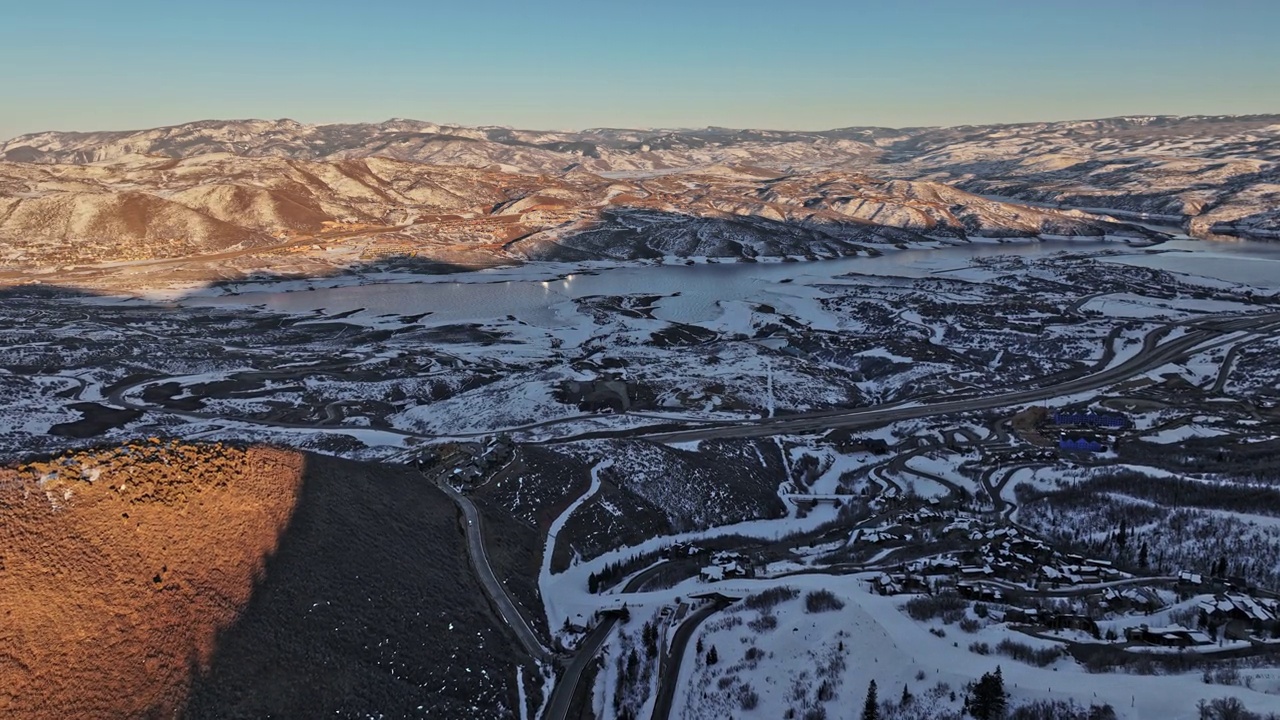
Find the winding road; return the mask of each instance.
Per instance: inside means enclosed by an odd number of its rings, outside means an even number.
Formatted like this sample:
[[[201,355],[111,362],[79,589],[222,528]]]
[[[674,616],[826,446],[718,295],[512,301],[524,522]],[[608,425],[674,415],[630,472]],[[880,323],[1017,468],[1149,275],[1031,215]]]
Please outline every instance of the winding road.
[[[802,434],[831,429],[880,425],[898,421],[990,409],[1035,402],[1103,388],[1187,357],[1200,346],[1228,333],[1243,332],[1266,335],[1275,332],[1280,322],[1280,313],[1193,323],[1185,335],[1165,342],[1158,342],[1159,330],[1148,335],[1141,352],[1121,364],[1063,382],[1008,393],[940,402],[893,406],[878,406],[853,410],[823,411],[749,420],[726,426],[722,425],[689,430],[647,433],[642,429],[625,431],[629,437],[639,436],[659,442],[690,442],[710,439],[762,437],[783,434]]]
[[[589,690],[584,681],[588,677],[585,671],[596,658],[618,621],[617,615],[609,614],[602,617],[599,623],[578,646],[572,659],[554,688],[544,717],[548,720],[567,720],[576,700],[582,698]],[[621,593],[632,593],[640,591],[649,581],[664,569],[665,564],[659,563],[633,576],[622,588]]]
[[[552,653],[545,648],[491,568],[485,548],[479,512],[469,498],[452,487],[447,481],[447,475],[442,471],[436,478],[435,484],[462,509],[466,522],[466,535],[469,554],[478,578],[503,620],[513,631],[529,656],[540,662],[546,663],[553,659]]]
[[[853,409],[839,409],[737,420],[708,422],[672,417],[663,425],[570,434],[542,442],[561,443],[597,438],[638,438],[667,443],[733,438],[754,438],[883,425],[894,422],[1023,405],[1105,388],[1217,346],[1253,342],[1280,332],[1280,312],[1239,316],[1217,316],[1163,325],[1147,334],[1139,353],[1113,366],[1115,331],[1107,339],[1103,360],[1088,369],[1068,371],[1013,385],[1004,392],[986,395],[970,391],[927,399],[918,399]],[[557,658],[545,647],[492,570],[485,551],[480,514],[469,498],[453,489],[441,475],[435,483],[463,510],[469,555],[484,588],[501,618],[508,624],[529,656],[546,664]],[[551,693],[545,718],[564,720],[588,690],[584,681],[588,670],[613,630],[618,618],[607,614],[578,647]],[[203,420],[216,420],[292,429],[342,431],[343,425],[262,421],[149,406],[128,396],[140,386],[165,380],[152,378],[108,392],[107,402],[130,409],[152,411]],[[698,624],[693,620],[715,611],[714,604],[696,611],[677,631],[671,650],[673,660],[663,669],[654,718],[667,718],[674,700],[675,680],[670,674],[679,672],[679,659]],[[1222,387],[1238,352],[1232,350],[1224,360],[1214,389]],[[998,504],[1012,470],[995,486],[987,476],[985,485]],[[378,431],[423,441],[440,438],[380,427]],[[905,466],[905,457],[893,469],[911,472],[952,487],[953,483]],[[341,371],[345,361],[322,367],[298,368],[298,372]],[[648,578],[643,572],[626,585],[622,592],[636,592]],[[530,425],[541,428],[580,421],[583,415]],[[1184,334],[1168,339],[1174,328],[1184,329]],[[325,420],[332,423],[334,413],[330,412]]]
[[[681,667],[689,642],[700,624],[713,614],[729,606],[733,602],[722,599],[718,599],[704,605],[687,616],[677,629],[659,672],[660,680],[651,720],[667,720],[670,716],[678,683]]]

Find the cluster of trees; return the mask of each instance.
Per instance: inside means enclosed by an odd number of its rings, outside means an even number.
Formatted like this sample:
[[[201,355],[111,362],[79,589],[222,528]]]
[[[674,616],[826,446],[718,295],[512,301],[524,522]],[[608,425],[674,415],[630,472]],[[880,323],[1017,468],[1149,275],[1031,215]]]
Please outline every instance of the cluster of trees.
[[[620,561],[608,564],[598,572],[592,572],[588,577],[588,589],[590,593],[597,593],[616,585],[620,580],[638,569],[651,563],[657,558],[657,553],[645,553],[647,554],[633,556],[624,561]]]
[[[793,600],[799,597],[799,590],[790,586],[776,586],[748,596],[743,601],[744,606],[749,609],[763,611],[770,610],[780,603]]]
[[[831,590],[821,589],[808,592],[805,597],[805,611],[808,613],[816,613],[839,610],[844,607],[844,602],[837,597]]]
[[[630,633],[623,633],[620,637],[620,651],[616,660],[616,678],[612,701],[616,716],[621,720],[629,719],[635,708],[642,707],[649,697],[656,664],[656,645],[657,635],[656,626],[651,622],[646,622],[641,631],[640,648],[636,643],[636,637]]]
[[[1047,700],[1035,702],[1017,707],[1008,714],[1008,720],[1116,720],[1117,714],[1110,704],[1094,705],[1085,708],[1070,700]]]
[[[814,482],[832,465],[833,460],[826,456],[822,458],[809,454],[805,454],[790,466],[792,479],[799,491],[803,492],[809,490]]]
[[[1201,700],[1197,705],[1198,716],[1200,720],[1277,720],[1280,716],[1275,713],[1270,713],[1265,716],[1249,711],[1239,699],[1234,697],[1215,699],[1211,701]]]
[[[957,622],[964,618],[970,602],[953,591],[948,589],[929,595],[917,595],[908,600],[904,607],[908,615],[915,620],[922,622],[940,617],[945,624]]]
[[[1116,471],[1096,476],[1080,484],[1080,491],[1099,493],[1117,493],[1173,508],[1185,508],[1194,507],[1225,510],[1249,514],[1280,515],[1280,488],[1255,484],[1210,482],[1171,477],[1156,478],[1135,471]]]
[[[998,666],[994,672],[985,673],[977,682],[970,685],[963,704],[963,715],[978,720],[1117,720],[1116,710],[1109,704],[1094,704],[1084,707],[1071,700],[1043,700],[1012,707],[1005,689],[1001,670]],[[876,681],[872,680],[869,684],[860,716],[860,720],[921,720],[926,717],[936,720],[956,718],[955,714],[935,707],[921,708],[919,712],[912,712],[915,697],[907,686],[903,687],[902,696],[898,703],[880,703]],[[1274,713],[1263,715],[1249,711],[1238,698],[1230,697],[1198,702],[1197,709],[1200,720],[1280,720],[1280,716]],[[946,691],[945,686],[940,685],[943,695]],[[950,697],[955,701],[955,692]]]
[[[1182,570],[1196,571],[1210,577],[1240,577],[1264,587],[1280,587],[1280,528],[1246,522],[1238,518],[1195,508],[1170,508],[1139,501],[1116,493],[1092,491],[1087,484],[1049,493],[1028,492],[1019,487],[1020,521],[1065,551],[1109,559],[1126,568],[1167,574]],[[1239,548],[1250,548],[1247,554],[1239,552]]]
[[[965,712],[977,720],[1001,720],[1004,716],[1008,706],[1008,695],[1004,688],[1003,678],[1001,669],[998,665],[994,672],[985,673],[971,689],[965,699],[964,706]]]
[[[1122,443],[1117,449],[1123,462],[1141,465],[1151,465],[1185,473],[1209,474],[1229,478],[1235,482],[1280,486],[1280,461],[1273,443],[1266,442],[1239,444],[1224,448],[1219,438],[1199,438],[1186,440],[1175,448],[1151,443]],[[1240,375],[1238,364],[1236,375]]]
[[[915,696],[908,685],[904,685],[899,700],[895,703],[891,701],[882,703],[879,699],[877,683],[873,679],[869,684],[860,716],[861,720],[903,720],[927,717],[935,719],[956,717],[953,712],[943,709],[937,702],[918,704]],[[963,714],[978,720],[1004,720],[1008,709],[1008,695],[1004,688],[1002,671],[998,666],[994,672],[985,673],[979,681],[970,685],[963,703]],[[953,704],[956,700],[956,693],[945,685],[940,684],[926,694],[926,700],[945,701],[948,696]]]

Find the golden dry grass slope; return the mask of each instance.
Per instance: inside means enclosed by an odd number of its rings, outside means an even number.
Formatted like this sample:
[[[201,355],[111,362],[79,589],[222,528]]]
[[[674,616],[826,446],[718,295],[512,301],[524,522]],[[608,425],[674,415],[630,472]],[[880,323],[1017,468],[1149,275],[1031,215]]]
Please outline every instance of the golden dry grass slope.
[[[277,449],[162,444],[155,440],[109,450],[80,453],[0,471],[0,668],[0,716],[20,718],[172,717],[182,709],[192,679],[213,661],[217,634],[233,623],[248,600],[292,513],[302,476],[303,458],[299,453]]]

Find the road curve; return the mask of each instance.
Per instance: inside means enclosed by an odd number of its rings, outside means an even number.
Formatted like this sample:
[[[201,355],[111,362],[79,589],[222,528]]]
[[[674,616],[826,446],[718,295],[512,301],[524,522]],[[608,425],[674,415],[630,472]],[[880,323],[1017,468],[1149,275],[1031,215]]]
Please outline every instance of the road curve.
[[[611,633],[618,619],[614,614],[603,616],[600,623],[579,645],[572,660],[555,686],[545,716],[546,720],[566,720],[575,698],[587,690],[581,686],[585,670],[595,658]],[[622,588],[621,593],[632,593],[640,591],[647,582],[661,572],[667,563],[659,563],[633,576]]]
[[[572,660],[554,688],[544,716],[547,720],[567,720],[574,701],[587,688],[580,688],[587,668],[594,661],[610,635],[618,619],[611,615],[603,618],[600,623],[579,645]]]
[[[681,666],[689,642],[697,628],[706,618],[733,603],[721,599],[700,608],[692,613],[681,623],[674,636],[666,658],[660,669],[658,681],[658,689],[652,716],[652,720],[667,720],[670,716],[676,690],[678,686]]]
[[[1186,335],[1163,343],[1156,342],[1151,335],[1139,354],[1116,366],[1060,383],[996,395],[908,406],[863,408],[855,410],[826,411],[758,419],[729,426],[719,426],[669,432],[645,433],[642,429],[623,432],[661,442],[686,442],[720,438],[762,437],[783,434],[800,434],[841,427],[857,427],[939,415],[990,409],[1046,400],[1056,397],[1103,388],[1182,358],[1197,346],[1225,333],[1247,330],[1263,330],[1280,319],[1276,314],[1235,319],[1191,327]]]
[[[531,628],[491,568],[484,546],[480,516],[474,504],[467,497],[456,490],[441,476],[436,483],[463,511],[466,522],[466,534],[469,554],[478,577],[502,618],[515,633],[527,653],[539,662],[549,662],[553,657]]]

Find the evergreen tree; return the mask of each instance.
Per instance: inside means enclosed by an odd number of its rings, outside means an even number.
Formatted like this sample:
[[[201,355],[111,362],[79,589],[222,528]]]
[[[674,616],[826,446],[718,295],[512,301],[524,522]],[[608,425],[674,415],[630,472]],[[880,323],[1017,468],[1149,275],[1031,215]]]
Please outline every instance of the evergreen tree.
[[[627,660],[626,675],[629,681],[634,683],[638,676],[640,661],[636,650],[633,646]]]
[[[1116,535],[1115,540],[1116,546],[1120,551],[1124,551],[1127,541],[1127,524],[1126,519],[1122,517],[1120,523],[1119,529]]]
[[[861,716],[861,720],[879,720],[879,711],[877,695],[877,687],[874,678],[869,684],[863,711]]]
[[[1140,547],[1138,558],[1138,563],[1140,568],[1145,569],[1148,567],[1148,562],[1149,558],[1148,555],[1149,551],[1147,543],[1144,541]]]
[[[718,653],[716,647],[713,645],[708,651],[706,655],[706,662],[707,666],[714,665],[718,662]]]
[[[704,650],[704,646],[703,641],[701,637],[699,637],[696,643],[696,651],[699,655],[703,654]]]
[[[1002,671],[998,666],[994,673],[985,673],[975,686],[966,703],[966,711],[977,720],[998,720],[1003,717],[1007,708],[1007,695],[1004,689]]]
[[[912,694],[910,693],[908,685],[904,684],[901,700],[900,704],[905,707],[910,704],[913,698]]]
[[[588,589],[590,593],[594,594],[598,592],[599,586],[599,578],[593,571],[588,578]]]
[[[647,622],[644,626],[642,632],[642,641],[645,647],[647,654],[651,656],[656,656],[657,652],[657,646],[658,634],[656,626],[651,622]]]

